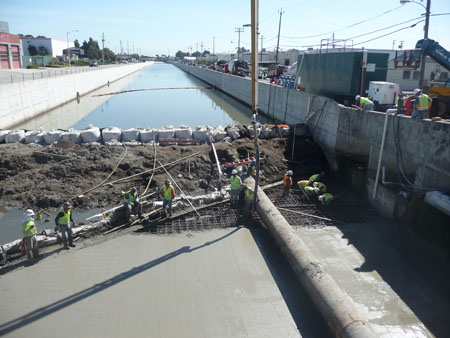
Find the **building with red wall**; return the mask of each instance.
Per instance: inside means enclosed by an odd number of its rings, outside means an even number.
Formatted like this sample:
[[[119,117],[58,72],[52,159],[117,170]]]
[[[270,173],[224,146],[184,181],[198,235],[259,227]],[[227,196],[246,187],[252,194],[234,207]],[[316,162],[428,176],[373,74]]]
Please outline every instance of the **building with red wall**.
[[[21,50],[21,43],[19,35],[13,34],[9,34],[7,24],[4,22],[2,22],[0,33],[0,69],[6,69],[21,68],[21,55],[23,54]]]

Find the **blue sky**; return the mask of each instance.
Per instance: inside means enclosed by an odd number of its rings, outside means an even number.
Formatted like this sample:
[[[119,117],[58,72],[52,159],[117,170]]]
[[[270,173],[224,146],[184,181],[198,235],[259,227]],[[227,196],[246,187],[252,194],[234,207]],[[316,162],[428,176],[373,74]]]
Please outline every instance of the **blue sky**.
[[[82,42],[90,37],[100,42],[102,32],[105,32],[105,46],[116,52],[120,51],[120,39],[125,52],[128,44],[131,53],[134,44],[135,53],[139,48],[144,55],[169,54],[173,55],[177,50],[200,50],[203,42],[203,48],[212,51],[215,36],[215,52],[229,52],[236,49],[238,36],[234,29],[250,22],[250,0],[207,1],[203,0],[142,1],[128,0],[118,1],[94,0],[61,1],[39,0],[0,0],[0,20],[9,22],[10,33],[40,35],[66,40],[66,32],[78,29],[79,32],[70,33],[70,40],[78,39]],[[280,44],[280,48],[284,50],[293,48],[302,49],[306,46],[320,44],[321,39],[331,38],[334,31],[336,39],[351,39],[356,47],[392,49],[394,39],[396,47],[403,41],[403,49],[414,48],[416,41],[423,37],[423,22],[418,23],[414,28],[408,28],[369,42],[364,42],[416,23],[425,11],[419,4],[409,3],[402,6],[398,0],[361,1],[353,0],[260,0],[260,34],[264,37],[263,46],[271,50],[275,49],[277,41],[279,10],[283,8]],[[429,31],[429,37],[440,42],[444,47],[450,50],[450,15],[431,16]],[[450,13],[450,0],[431,0],[431,14]],[[250,49],[250,29],[246,27],[241,36],[241,45]],[[385,30],[380,30],[406,21],[410,21]],[[346,29],[346,27],[361,21],[365,22]],[[427,1],[414,0],[425,6]],[[376,30],[381,31],[365,35]],[[345,44],[352,45],[350,40]]]

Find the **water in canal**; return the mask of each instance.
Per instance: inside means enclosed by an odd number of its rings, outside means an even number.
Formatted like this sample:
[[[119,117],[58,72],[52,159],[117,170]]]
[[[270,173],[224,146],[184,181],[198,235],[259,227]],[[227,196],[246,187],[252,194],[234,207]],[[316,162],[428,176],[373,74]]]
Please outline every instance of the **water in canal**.
[[[98,127],[116,126],[122,129],[139,127],[146,128],[158,128],[169,125],[176,127],[183,125],[194,127],[201,125],[217,126],[232,123],[249,124],[251,116],[251,109],[221,92],[212,88],[202,89],[180,89],[192,87],[208,87],[207,84],[195,78],[171,64],[155,63],[136,73],[86,95],[81,98],[80,103],[73,101],[39,117],[22,124],[17,128],[34,129],[41,127],[46,130],[74,128],[80,130],[91,124]],[[142,89],[159,89],[162,88],[180,88],[176,89],[146,90],[103,96],[93,96],[98,94],[115,93],[120,91]],[[261,122],[267,122],[262,117]]]

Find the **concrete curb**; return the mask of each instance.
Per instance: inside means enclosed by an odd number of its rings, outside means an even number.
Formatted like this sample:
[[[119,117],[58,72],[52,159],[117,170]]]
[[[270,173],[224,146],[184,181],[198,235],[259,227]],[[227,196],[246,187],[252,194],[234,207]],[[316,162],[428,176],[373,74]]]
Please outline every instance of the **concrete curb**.
[[[335,336],[341,338],[373,338],[377,336],[367,320],[363,316],[359,314],[353,302],[340,288],[336,283],[324,270],[318,261],[299,237],[267,196],[262,189],[258,189],[258,201],[256,209],[274,239],[296,274],[298,278],[325,319]],[[254,180],[250,177],[244,181],[254,187]]]

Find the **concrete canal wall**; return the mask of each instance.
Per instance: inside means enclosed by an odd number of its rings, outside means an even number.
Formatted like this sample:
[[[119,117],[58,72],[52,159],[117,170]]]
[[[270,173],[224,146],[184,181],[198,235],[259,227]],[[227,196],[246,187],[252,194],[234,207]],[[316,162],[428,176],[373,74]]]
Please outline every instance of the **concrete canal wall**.
[[[370,199],[372,194],[382,139],[384,123],[386,114],[374,111],[366,112],[344,106],[328,98],[260,82],[259,87],[259,109],[267,115],[289,124],[306,123],[310,134],[323,149],[333,170],[339,170],[342,162],[349,161],[355,162],[355,166],[368,170],[364,184]],[[382,165],[386,170],[386,180],[398,182],[398,163],[402,159],[405,173],[411,182],[420,187],[450,192],[450,123],[442,121],[418,120],[403,116],[389,116]],[[175,64],[180,68],[246,104],[251,106],[251,83],[249,79],[191,66]],[[396,218],[395,213],[398,209],[398,190],[394,193],[391,185],[380,185],[376,200],[372,201],[383,213],[391,218]],[[394,137],[394,126],[399,135]],[[401,146],[401,153],[397,149],[396,144]],[[354,176],[359,176],[355,171]]]
[[[0,128],[3,129],[9,128],[44,113],[61,105],[77,98],[77,92],[81,96],[86,94],[94,90],[133,73],[149,65],[149,63],[137,63],[132,64],[101,68],[86,72],[65,75],[54,77],[0,85]]]

